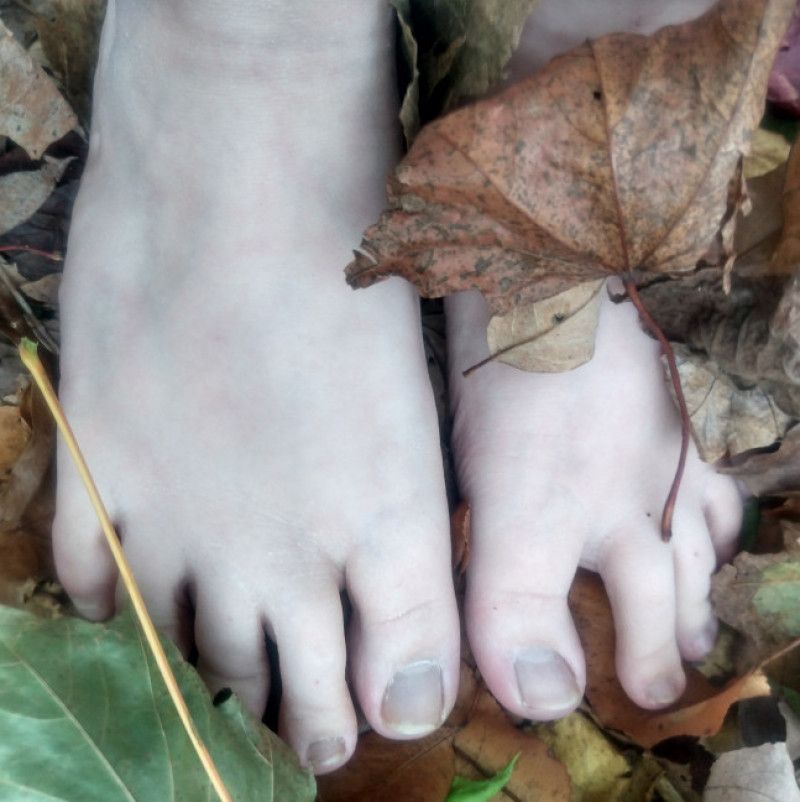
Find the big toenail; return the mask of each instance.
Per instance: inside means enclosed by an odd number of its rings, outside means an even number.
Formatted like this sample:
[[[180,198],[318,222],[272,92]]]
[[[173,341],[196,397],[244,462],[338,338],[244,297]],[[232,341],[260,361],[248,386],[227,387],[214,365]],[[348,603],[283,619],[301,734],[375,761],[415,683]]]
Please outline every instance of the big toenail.
[[[682,695],[684,683],[679,677],[671,676],[661,677],[651,684],[648,690],[648,698],[652,705],[660,707],[666,706],[676,701]]]
[[[444,703],[444,693],[441,667],[437,663],[430,661],[418,661],[407,666],[396,673],[387,688],[383,698],[381,715],[385,724],[399,734],[413,736],[425,734],[435,729],[442,723]]]
[[[329,737],[314,742],[308,747],[307,754],[307,763],[315,773],[320,773],[326,770],[334,768],[344,761],[346,753],[346,748],[344,739],[340,737]]]
[[[534,712],[545,713],[567,712],[576,706],[581,701],[582,693],[573,672],[568,664],[561,655],[549,649],[538,647],[532,647],[527,649],[518,656],[515,663],[515,671],[522,703]]]

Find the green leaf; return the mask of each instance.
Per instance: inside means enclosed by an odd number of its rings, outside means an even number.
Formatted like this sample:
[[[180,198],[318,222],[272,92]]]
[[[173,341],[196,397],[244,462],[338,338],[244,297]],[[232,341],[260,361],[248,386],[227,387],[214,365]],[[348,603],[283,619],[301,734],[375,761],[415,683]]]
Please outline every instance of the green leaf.
[[[771,631],[783,637],[792,638],[800,636],[800,562],[788,562],[765,567],[762,576],[762,583],[753,598],[753,604],[761,619],[769,623]]]
[[[420,115],[422,122],[427,122],[452,109],[464,101],[481,96],[497,86],[503,75],[503,70],[517,46],[524,23],[538,0],[407,0],[407,9],[404,15],[418,49]]]
[[[130,610],[107,624],[94,624],[74,619],[42,620],[23,612],[0,606],[0,802],[167,802],[174,800],[215,802],[216,797],[184,730]],[[201,680],[168,640],[162,641],[199,732],[212,755],[230,793],[237,802],[311,802],[316,794],[313,778],[300,767],[294,754],[274,735],[246,714],[234,695],[216,708]]]
[[[471,780],[458,776],[454,777],[450,791],[445,802],[485,802],[502,790],[509,780],[520,754],[518,752],[505,768],[493,777],[483,780]]]

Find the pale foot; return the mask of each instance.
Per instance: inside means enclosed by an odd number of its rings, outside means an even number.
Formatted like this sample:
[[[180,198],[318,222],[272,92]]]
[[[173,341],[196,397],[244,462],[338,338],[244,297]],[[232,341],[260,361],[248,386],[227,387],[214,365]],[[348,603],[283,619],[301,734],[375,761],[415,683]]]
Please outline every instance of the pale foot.
[[[269,682],[265,632],[277,642],[283,688],[281,731],[308,765],[321,773],[343,764],[356,744],[356,718],[345,673],[370,724],[385,736],[403,738],[425,734],[440,725],[455,699],[458,665],[458,624],[450,574],[448,526],[435,412],[422,349],[417,298],[409,286],[397,279],[367,292],[353,292],[344,282],[343,269],[361,232],[383,208],[385,176],[397,155],[390,9],[372,0],[216,3],[209,0],[118,0],[109,4],[97,77],[90,157],[74,216],[62,295],[63,325],[62,397],[157,623],[187,649],[196,640],[200,668],[212,689],[231,686],[257,716],[263,711]],[[98,620],[113,612],[116,574],[84,493],[62,448],[59,454],[58,510],[54,536],[59,575],[79,610]],[[346,650],[340,589],[345,587],[355,609]]]
[[[729,554],[740,524],[742,503],[736,484],[700,461],[693,446],[675,511],[672,543],[662,543],[658,526],[679,454],[680,422],[668,392],[656,342],[642,332],[633,305],[603,300],[594,359],[576,370],[560,374],[530,374],[499,363],[488,364],[465,379],[460,373],[487,356],[487,306],[478,293],[463,293],[447,300],[454,426],[453,441],[461,489],[472,506],[472,538],[465,613],[470,644],[488,686],[506,708],[532,719],[556,719],[579,704],[585,682],[584,656],[567,606],[567,594],[578,565],[598,571],[606,584],[616,622],[618,675],[628,695],[643,708],[658,708],[674,702],[685,686],[680,659],[698,660],[711,648],[717,628],[709,602],[710,577],[720,557]],[[550,41],[555,35],[563,48],[610,30],[653,30],[654,22],[620,14],[627,9],[659,13],[659,24],[702,13],[710,3],[694,3],[692,15],[678,2],[671,19],[664,19],[664,4],[587,4],[542,0],[526,33],[513,69],[543,62],[539,48],[552,56]],[[595,16],[605,26],[596,31]]]

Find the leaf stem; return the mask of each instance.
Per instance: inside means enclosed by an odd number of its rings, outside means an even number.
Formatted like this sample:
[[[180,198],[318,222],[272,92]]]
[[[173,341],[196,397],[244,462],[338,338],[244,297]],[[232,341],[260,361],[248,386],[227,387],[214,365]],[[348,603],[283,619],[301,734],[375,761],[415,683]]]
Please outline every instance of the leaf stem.
[[[4,245],[0,247],[0,253],[7,252],[26,252],[45,257],[53,261],[61,261],[62,257],[61,253],[46,251],[24,245]]]
[[[18,348],[21,360],[28,369],[42,394],[55,420],[86,489],[130,598],[148,644],[182,723],[215,791],[223,802],[233,802],[231,795],[227,790],[210,754],[200,737],[173,673],[113,525],[72,430],[37,352],[37,346],[32,340],[23,337]]]
[[[690,429],[690,418],[681,384],[673,349],[665,335],[644,304],[633,280],[627,275],[622,278],[626,293],[638,312],[642,323],[658,341],[667,363],[670,377],[678,405],[681,422],[681,446],[678,464],[672,484],[664,506],[661,521],[661,539],[668,543],[672,535],[672,523],[675,505],[683,476],[688,452]]]

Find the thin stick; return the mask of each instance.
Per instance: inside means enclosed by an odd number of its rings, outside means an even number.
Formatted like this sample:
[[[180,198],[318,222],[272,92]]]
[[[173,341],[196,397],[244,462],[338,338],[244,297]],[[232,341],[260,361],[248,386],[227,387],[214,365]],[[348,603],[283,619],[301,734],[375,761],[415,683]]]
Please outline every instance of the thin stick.
[[[677,401],[681,420],[681,446],[678,464],[672,484],[664,506],[661,522],[661,537],[666,543],[671,539],[674,510],[684,471],[688,452],[690,429],[690,418],[681,384],[673,349],[663,332],[645,306],[632,279],[624,276],[623,283],[626,293],[637,310],[641,320],[646,327],[656,338],[667,361],[670,377]]]
[[[22,362],[28,369],[43,395],[61,433],[89,496],[140,623],[148,644],[183,725],[208,776],[220,799],[224,802],[233,802],[206,747],[200,738],[182,695],[112,523],[74,435],[37,352],[36,344],[30,339],[22,338],[18,349]]]

